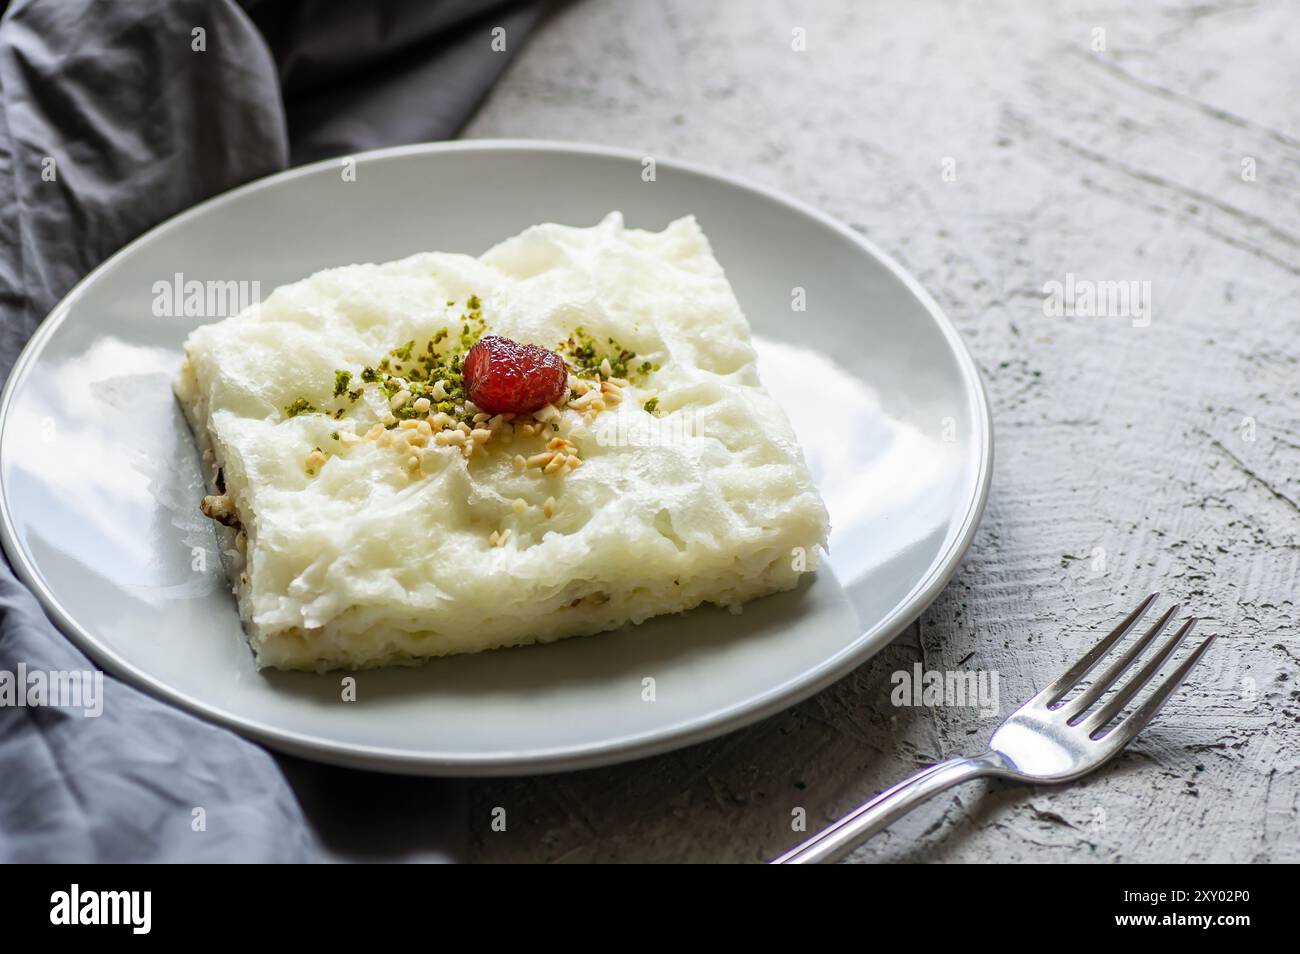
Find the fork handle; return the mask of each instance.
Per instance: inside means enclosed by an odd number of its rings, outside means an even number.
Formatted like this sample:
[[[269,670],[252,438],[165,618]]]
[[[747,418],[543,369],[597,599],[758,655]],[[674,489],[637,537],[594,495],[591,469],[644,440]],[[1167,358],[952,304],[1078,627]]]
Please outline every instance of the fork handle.
[[[952,758],[923,769],[866,802],[839,820],[772,862],[776,864],[803,864],[832,862],[842,857],[859,844],[932,796],[953,786],[986,775],[995,774],[1003,767],[994,752],[987,752],[979,756]]]

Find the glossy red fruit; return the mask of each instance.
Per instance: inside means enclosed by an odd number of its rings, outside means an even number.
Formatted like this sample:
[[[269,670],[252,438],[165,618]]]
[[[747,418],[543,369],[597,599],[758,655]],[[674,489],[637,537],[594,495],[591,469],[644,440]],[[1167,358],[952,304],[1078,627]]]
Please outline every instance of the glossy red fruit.
[[[567,385],[567,366],[559,354],[536,345],[519,343],[498,335],[487,335],[470,349],[463,363],[463,378],[468,398],[482,410],[494,414],[505,413],[526,414],[560,399]]]

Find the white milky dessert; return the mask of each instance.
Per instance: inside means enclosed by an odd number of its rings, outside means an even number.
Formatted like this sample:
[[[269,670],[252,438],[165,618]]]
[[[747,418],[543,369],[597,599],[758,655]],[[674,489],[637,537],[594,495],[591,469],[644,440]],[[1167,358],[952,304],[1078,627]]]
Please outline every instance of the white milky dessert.
[[[659,233],[627,229],[616,212],[592,229],[540,224],[476,257],[430,252],[394,262],[335,268],[282,288],[235,317],[199,328],[189,337],[176,390],[204,456],[209,487],[202,511],[219,522],[240,613],[259,665],[288,669],[365,668],[601,632],[708,602],[729,607],[794,586],[827,541],[827,515],[784,412],[759,384],[746,319],[696,220],[681,218]]]

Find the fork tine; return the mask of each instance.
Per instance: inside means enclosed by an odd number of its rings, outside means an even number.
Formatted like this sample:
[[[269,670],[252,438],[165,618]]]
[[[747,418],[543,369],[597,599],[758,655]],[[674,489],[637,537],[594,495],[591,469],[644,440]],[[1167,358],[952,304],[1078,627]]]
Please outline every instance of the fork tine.
[[[1158,597],[1157,592],[1149,595],[1108,635],[1099,642],[1054,682],[1035,696],[1031,702],[1040,702],[1048,706],[1054,705],[1090,671],[1114,644],[1130,632]]]
[[[1095,680],[1086,691],[1057,710],[1071,725],[1082,719],[1084,714],[1133,664],[1153,641],[1161,634],[1180,608],[1178,604],[1173,604],[1130,648]]]
[[[1187,676],[1214,640],[1214,636],[1208,636],[1188,657],[1132,715],[1121,721],[1113,730],[1098,737],[1110,741],[1110,736],[1114,736],[1119,745],[1125,745],[1147,725]],[[1196,623],[1196,616],[1183,624],[1160,652],[1143,669],[1138,675],[1095,715],[1090,716],[1081,726],[1090,738],[1107,725],[1153,676]]]

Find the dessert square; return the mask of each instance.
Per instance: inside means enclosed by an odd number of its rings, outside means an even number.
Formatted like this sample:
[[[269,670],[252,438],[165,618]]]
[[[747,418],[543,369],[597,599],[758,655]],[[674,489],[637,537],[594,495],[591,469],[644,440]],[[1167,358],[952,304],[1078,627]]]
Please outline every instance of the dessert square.
[[[759,383],[747,322],[702,230],[690,216],[657,233],[626,228],[618,212],[591,228],[537,225],[480,256],[424,252],[396,262],[335,267],[279,289],[234,317],[193,331],[175,389],[203,454],[209,490],[201,509],[221,525],[223,557],[258,664],[283,669],[358,669],[602,632],[708,602],[730,607],[795,585],[827,542],[828,517],[784,412]],[[556,399],[531,412],[487,411],[467,394],[466,355],[489,335],[552,350],[565,359]]]

